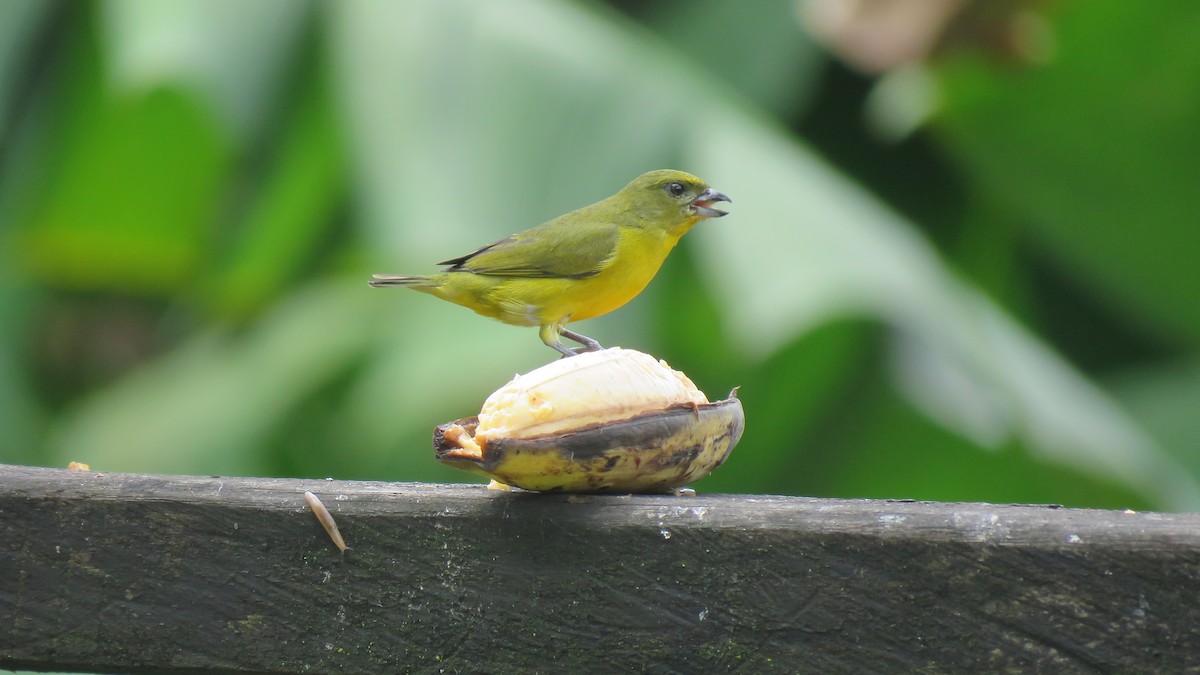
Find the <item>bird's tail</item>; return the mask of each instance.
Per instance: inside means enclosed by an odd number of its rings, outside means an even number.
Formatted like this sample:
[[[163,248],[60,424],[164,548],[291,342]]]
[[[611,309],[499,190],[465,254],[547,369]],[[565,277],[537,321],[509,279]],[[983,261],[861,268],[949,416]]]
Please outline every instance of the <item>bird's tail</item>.
[[[424,276],[396,275],[386,274],[375,274],[369,282],[370,287],[408,286],[418,290],[427,289],[436,285],[430,277]]]

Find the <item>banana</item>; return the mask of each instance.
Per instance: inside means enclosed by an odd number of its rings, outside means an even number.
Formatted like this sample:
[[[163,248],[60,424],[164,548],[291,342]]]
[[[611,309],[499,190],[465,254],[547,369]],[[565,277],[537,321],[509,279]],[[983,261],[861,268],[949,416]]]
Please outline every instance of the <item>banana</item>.
[[[517,377],[488,398],[478,415],[439,425],[434,430],[435,457],[445,464],[528,490],[572,492],[665,492],[701,479],[723,463],[745,429],[743,407],[732,391],[727,399],[711,404],[686,376],[650,356],[637,351],[614,348],[562,359]]]

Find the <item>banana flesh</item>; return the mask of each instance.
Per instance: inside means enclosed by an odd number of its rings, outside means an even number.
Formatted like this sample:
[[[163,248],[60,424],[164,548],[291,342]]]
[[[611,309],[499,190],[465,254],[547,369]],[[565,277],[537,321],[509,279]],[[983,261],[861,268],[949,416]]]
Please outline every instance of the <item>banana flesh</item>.
[[[665,363],[643,353],[619,348],[611,348],[556,361],[522,376],[518,376],[487,399],[481,409],[476,439],[529,438],[566,431],[589,424],[597,424],[627,419],[649,410],[661,409],[678,404],[698,405],[708,403],[707,399],[683,373],[670,369]]]
[[[589,492],[659,492],[681,487],[708,474],[723,462],[742,434],[745,420],[741,404],[734,396],[712,404],[684,374],[641,352],[614,348],[559,360],[515,379],[489,397],[478,416],[438,425],[433,436],[438,461],[514,486],[537,491]]]

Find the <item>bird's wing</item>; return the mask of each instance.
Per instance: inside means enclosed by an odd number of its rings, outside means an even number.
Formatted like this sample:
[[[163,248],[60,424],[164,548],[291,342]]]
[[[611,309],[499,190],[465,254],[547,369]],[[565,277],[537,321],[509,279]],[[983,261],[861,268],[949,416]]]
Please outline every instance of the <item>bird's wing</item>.
[[[447,271],[468,271],[480,275],[534,278],[567,278],[582,279],[598,274],[615,253],[619,234],[619,226],[608,224],[585,224],[555,220],[532,229],[495,242],[466,255],[438,263],[450,266]]]

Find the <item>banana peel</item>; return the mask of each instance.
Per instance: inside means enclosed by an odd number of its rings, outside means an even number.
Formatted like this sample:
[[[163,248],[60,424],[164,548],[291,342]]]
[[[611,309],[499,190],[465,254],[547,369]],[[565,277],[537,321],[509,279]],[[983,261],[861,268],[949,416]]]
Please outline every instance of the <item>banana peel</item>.
[[[614,348],[563,359],[518,377],[488,398],[479,415],[437,425],[433,435],[436,458],[445,464],[527,490],[550,492],[665,492],[685,486],[711,473],[724,462],[744,431],[744,412],[734,390],[727,399],[710,403],[685,375],[641,352]]]

